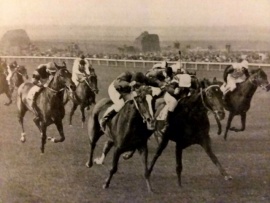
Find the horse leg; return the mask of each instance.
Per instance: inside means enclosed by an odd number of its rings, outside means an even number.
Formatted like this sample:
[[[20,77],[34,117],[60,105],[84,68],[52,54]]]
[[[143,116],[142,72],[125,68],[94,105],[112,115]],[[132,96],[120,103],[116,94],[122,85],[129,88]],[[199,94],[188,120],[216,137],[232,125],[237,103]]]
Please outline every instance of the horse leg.
[[[175,152],[176,158],[176,171],[178,179],[178,185],[181,186],[181,174],[183,166],[182,165],[182,148],[177,142],[176,144],[176,148]]]
[[[18,113],[18,120],[21,126],[22,130],[20,141],[23,143],[26,141],[26,137],[25,139],[26,134],[24,128],[23,120],[25,115],[27,111],[27,109],[24,105],[23,107],[24,103],[23,105],[21,101],[19,105],[19,101],[18,104],[19,110]]]
[[[48,140],[50,140],[55,143],[62,142],[65,140],[65,136],[64,134],[62,121],[60,120],[61,121],[56,121],[55,124],[60,135],[60,139],[57,139],[52,137],[48,137]]]
[[[147,187],[149,192],[152,192],[152,188],[150,182],[148,174],[147,176],[148,170],[148,150],[147,143],[146,143],[143,145],[144,146],[139,149],[138,150],[140,154],[142,159],[141,158],[144,168],[144,177],[146,181]]]
[[[224,168],[223,168],[215,154],[213,153],[211,145],[211,141],[209,135],[207,136],[208,137],[204,136],[204,139],[202,143],[200,143],[200,144],[206,152],[207,154],[210,158],[212,162],[216,165],[219,170],[221,175],[223,176],[225,180],[230,180],[233,178],[229,175],[228,175]]]
[[[160,144],[159,145],[157,150],[153,159],[146,175],[147,178],[149,178],[153,169],[154,166],[157,160],[162,153],[163,151],[166,147],[169,141],[170,140],[166,137],[167,138],[163,137]]]
[[[41,132],[41,153],[43,154],[45,150],[45,146],[47,137],[46,132],[47,127],[44,122],[41,122],[40,126]]]
[[[217,134],[220,135],[222,131],[222,127],[220,121],[216,115],[216,113],[214,116],[218,126],[218,130]]]
[[[78,106],[79,105],[74,103],[76,102],[73,102],[73,105],[70,112],[69,119],[69,125],[72,126],[72,118],[74,113]]]
[[[227,138],[228,130],[230,129],[231,123],[235,115],[236,114],[234,114],[231,112],[230,112],[228,117],[227,124],[224,136],[224,140],[228,139]]]
[[[7,88],[5,92],[6,95],[9,100],[8,102],[4,103],[6,106],[10,105],[12,102],[12,95],[8,88]]]
[[[240,129],[233,127],[229,129],[236,132],[244,131],[245,130],[246,120],[246,112],[245,112],[241,114],[240,113],[241,119],[241,125],[242,125]]]
[[[113,147],[114,143],[113,141],[107,140],[104,145],[102,155],[100,157],[95,159],[94,162],[98,165],[102,165],[104,162],[105,158],[109,152],[112,147]]]
[[[82,104],[80,107],[80,109],[82,117],[82,129],[84,127],[84,123],[86,118],[85,117],[85,106]]]
[[[99,139],[103,134],[101,131],[97,131],[99,132],[96,132],[92,138],[91,140],[90,138],[90,148],[89,159],[87,163],[86,162],[86,167],[91,168],[93,165],[93,159],[94,151],[96,146],[96,142],[97,143]]]
[[[118,163],[121,153],[120,149],[116,148],[114,153],[112,167],[110,171],[109,177],[106,180],[105,184],[103,186],[104,189],[109,187],[109,185],[113,175],[114,174],[117,172],[118,167]]]

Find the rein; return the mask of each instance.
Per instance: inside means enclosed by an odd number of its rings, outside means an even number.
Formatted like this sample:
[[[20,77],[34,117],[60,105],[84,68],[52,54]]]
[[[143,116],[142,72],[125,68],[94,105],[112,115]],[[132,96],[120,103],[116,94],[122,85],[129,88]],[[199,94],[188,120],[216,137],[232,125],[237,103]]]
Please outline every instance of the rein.
[[[203,92],[202,88],[200,88],[200,92],[201,98],[203,105],[206,109],[214,114],[215,114],[213,110],[207,106],[204,100],[203,96]],[[220,87],[217,85],[212,85],[208,86],[207,89],[206,87],[204,91],[206,94],[208,90],[213,87]]]
[[[83,82],[84,81],[90,89],[90,90],[94,92],[94,90],[90,85],[90,84],[87,80],[87,78],[92,76],[90,75],[87,77],[83,77],[85,78],[81,81]]]

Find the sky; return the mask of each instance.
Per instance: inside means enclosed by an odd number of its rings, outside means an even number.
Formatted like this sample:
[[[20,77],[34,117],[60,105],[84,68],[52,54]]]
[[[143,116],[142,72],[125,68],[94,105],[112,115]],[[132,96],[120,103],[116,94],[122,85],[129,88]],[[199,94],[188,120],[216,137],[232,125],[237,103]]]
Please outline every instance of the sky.
[[[152,26],[257,26],[270,27],[270,0],[1,0],[0,7],[0,26],[10,26],[41,25],[76,25],[99,26],[128,26],[132,27],[145,26],[143,27]]]

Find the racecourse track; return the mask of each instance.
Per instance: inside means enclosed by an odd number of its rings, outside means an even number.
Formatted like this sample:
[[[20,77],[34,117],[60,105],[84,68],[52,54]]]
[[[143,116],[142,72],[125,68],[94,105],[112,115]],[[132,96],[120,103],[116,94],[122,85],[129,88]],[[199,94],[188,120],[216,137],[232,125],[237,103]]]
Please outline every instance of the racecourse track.
[[[47,142],[44,156],[40,152],[40,136],[38,130],[32,121],[33,117],[29,112],[25,118],[25,127],[27,135],[25,144],[20,143],[20,127],[16,117],[16,108],[15,101],[9,108],[3,105],[6,100],[5,95],[0,95],[0,128],[1,132],[0,147],[0,202],[6,203],[19,202],[62,202],[66,203],[91,202],[199,202],[270,202],[270,114],[269,108],[270,94],[258,89],[252,101],[251,108],[248,113],[246,131],[239,133],[229,132],[228,140],[224,141],[222,136],[217,135],[217,127],[212,115],[209,115],[211,123],[210,135],[212,139],[213,150],[228,173],[234,178],[230,181],[225,181],[219,173],[217,169],[207,156],[203,149],[195,145],[185,150],[183,156],[182,188],[177,187],[177,179],[175,171],[174,148],[174,143],[170,143],[157,163],[151,178],[154,194],[149,194],[143,177],[143,169],[139,155],[135,154],[132,159],[125,161],[121,159],[118,172],[114,176],[109,189],[102,189],[102,185],[107,177],[111,162],[111,152],[108,156],[104,165],[100,166],[94,165],[91,169],[84,167],[88,157],[89,146],[86,126],[81,128],[79,111],[75,112],[73,127],[67,126],[67,118],[64,119],[64,127],[66,139],[63,143],[58,144]],[[100,92],[96,100],[107,96],[107,88],[110,82],[119,74],[128,68],[115,67],[95,66],[99,81]],[[217,71],[198,72],[199,77],[213,78],[215,76],[221,79],[222,73]],[[33,62],[24,62],[30,75],[38,64]],[[154,139],[149,139],[150,158],[157,145]],[[48,136],[59,136],[54,125],[48,128]],[[103,146],[104,139],[100,139],[95,155],[100,154]],[[232,123],[239,126],[239,116]],[[70,109],[70,103],[66,107],[66,114]],[[270,70],[266,70],[269,79],[270,77]],[[68,63],[69,70],[73,64]],[[226,121],[222,121],[223,129]],[[147,70],[137,69],[143,71]]]

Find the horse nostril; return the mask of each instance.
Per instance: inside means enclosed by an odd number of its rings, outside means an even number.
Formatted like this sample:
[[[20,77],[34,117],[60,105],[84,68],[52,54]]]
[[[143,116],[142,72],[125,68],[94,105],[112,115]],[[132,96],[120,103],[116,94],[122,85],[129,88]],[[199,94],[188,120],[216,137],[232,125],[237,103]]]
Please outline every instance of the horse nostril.
[[[76,86],[75,85],[71,85],[70,87],[72,91],[75,91],[76,90]]]

